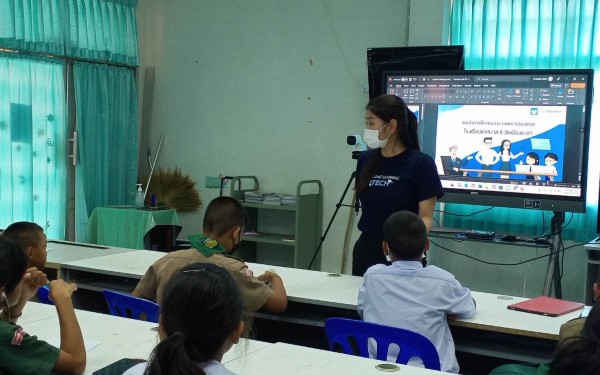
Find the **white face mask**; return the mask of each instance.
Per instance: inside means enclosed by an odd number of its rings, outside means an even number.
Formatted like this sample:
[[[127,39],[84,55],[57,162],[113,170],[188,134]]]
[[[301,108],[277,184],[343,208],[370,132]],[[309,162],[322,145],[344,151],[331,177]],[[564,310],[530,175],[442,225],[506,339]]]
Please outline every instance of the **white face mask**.
[[[384,140],[379,140],[379,132],[385,128],[390,123],[388,122],[382,128],[378,130],[370,129],[365,129],[364,132],[363,138],[367,145],[370,149],[381,148],[385,147],[387,143],[389,137]]]

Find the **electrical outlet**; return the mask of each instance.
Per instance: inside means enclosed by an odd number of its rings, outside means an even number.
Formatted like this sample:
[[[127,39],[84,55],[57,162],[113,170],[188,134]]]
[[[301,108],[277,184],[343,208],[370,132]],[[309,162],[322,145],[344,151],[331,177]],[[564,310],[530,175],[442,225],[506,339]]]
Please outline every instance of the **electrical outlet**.
[[[215,176],[206,176],[205,179],[205,187],[208,188],[220,188],[220,181],[219,177]]]

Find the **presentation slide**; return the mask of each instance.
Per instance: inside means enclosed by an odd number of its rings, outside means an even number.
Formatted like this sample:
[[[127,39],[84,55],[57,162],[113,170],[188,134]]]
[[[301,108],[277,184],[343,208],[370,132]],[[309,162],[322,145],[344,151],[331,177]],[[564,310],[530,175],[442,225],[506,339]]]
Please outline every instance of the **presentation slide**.
[[[537,181],[561,181],[565,146],[565,127],[567,112],[566,106],[480,105],[439,105],[438,116],[435,159],[440,175],[532,180]]]

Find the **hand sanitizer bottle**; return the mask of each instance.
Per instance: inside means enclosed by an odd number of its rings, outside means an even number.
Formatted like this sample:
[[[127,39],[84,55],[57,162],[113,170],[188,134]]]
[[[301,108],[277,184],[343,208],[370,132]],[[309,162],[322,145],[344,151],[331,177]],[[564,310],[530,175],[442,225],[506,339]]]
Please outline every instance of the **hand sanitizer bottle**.
[[[137,188],[136,197],[135,203],[136,207],[144,207],[144,193],[142,188],[142,184],[137,184]]]

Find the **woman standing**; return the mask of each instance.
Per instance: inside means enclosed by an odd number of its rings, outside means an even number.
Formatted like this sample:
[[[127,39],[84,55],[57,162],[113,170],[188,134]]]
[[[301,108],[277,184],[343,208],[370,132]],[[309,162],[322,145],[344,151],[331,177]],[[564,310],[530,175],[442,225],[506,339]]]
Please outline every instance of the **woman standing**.
[[[435,164],[432,158],[420,151],[417,129],[417,118],[408,108],[402,99],[394,95],[384,95],[372,99],[366,107],[364,139],[370,149],[362,154],[357,163],[356,192],[363,212],[358,224],[361,235],[354,245],[352,274],[362,276],[370,266],[380,263],[387,263],[382,249],[383,233],[383,223],[392,213],[402,210],[412,211],[421,217],[429,231],[433,224],[433,212],[437,200],[444,194]]]

